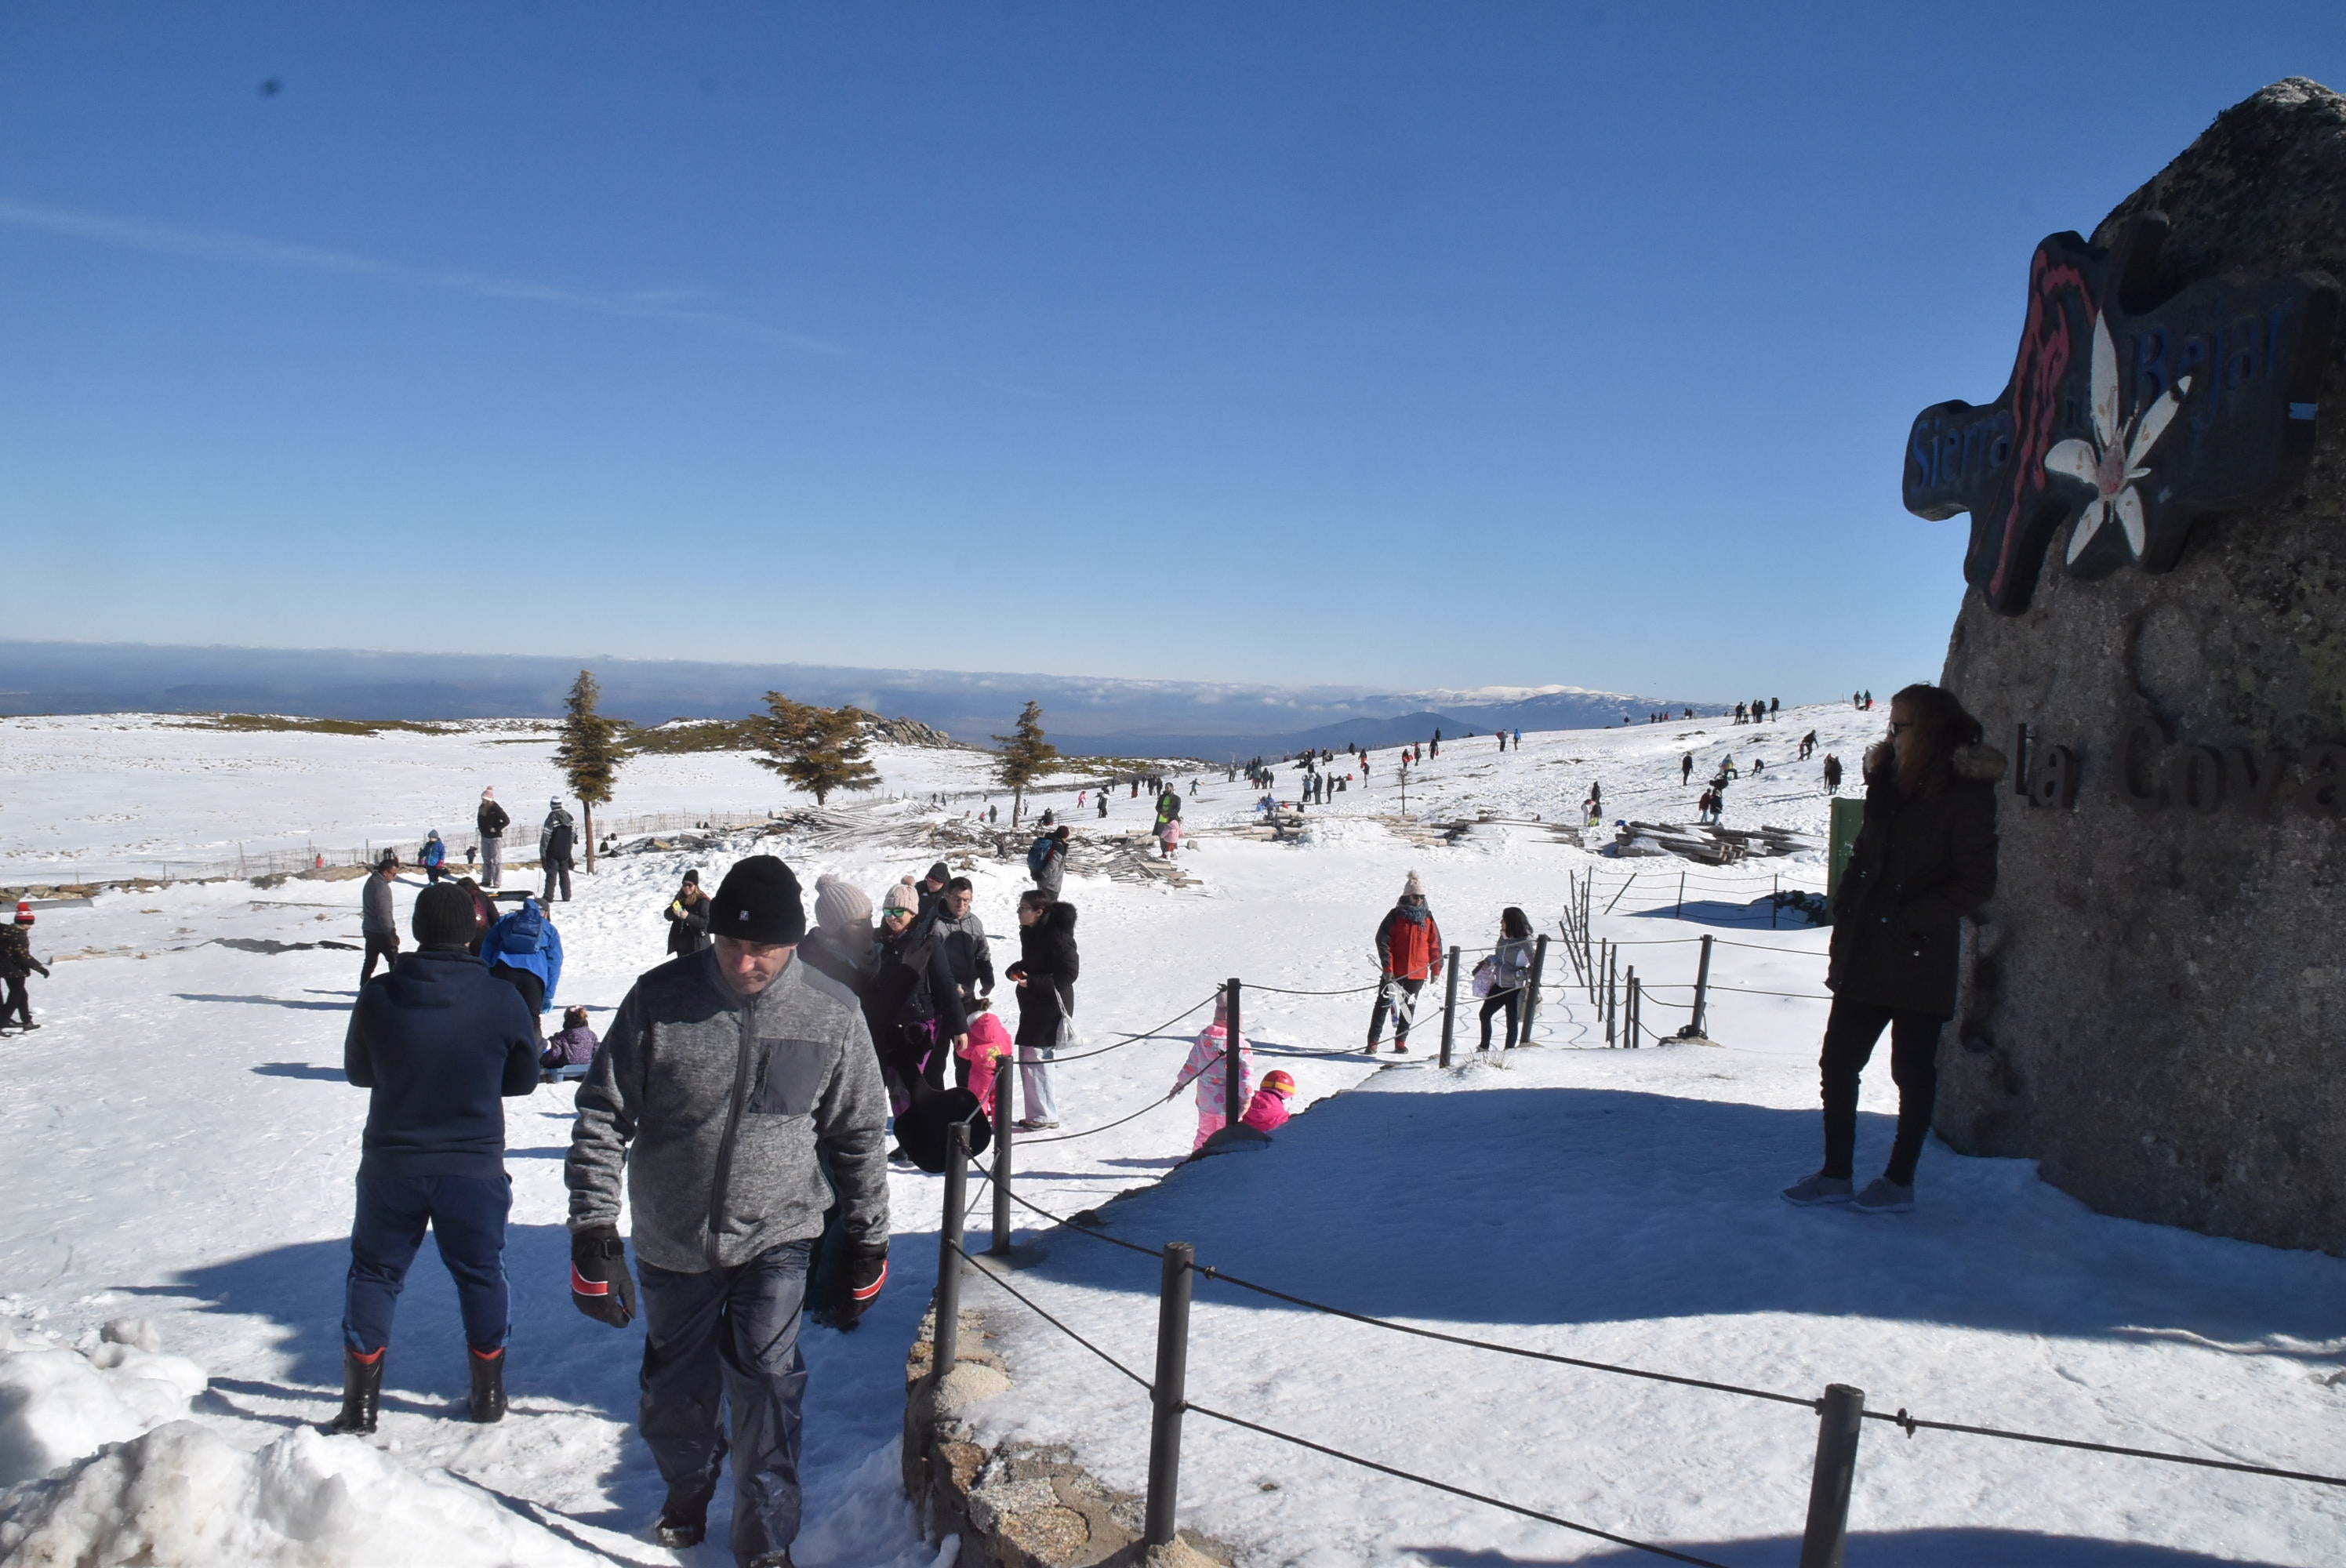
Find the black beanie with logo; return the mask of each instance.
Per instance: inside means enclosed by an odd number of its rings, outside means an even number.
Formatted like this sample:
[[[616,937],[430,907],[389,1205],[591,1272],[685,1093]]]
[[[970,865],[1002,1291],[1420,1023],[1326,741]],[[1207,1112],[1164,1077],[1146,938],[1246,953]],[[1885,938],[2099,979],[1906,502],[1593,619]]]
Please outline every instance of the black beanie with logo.
[[[804,937],[808,926],[799,881],[782,860],[770,854],[740,860],[727,872],[714,898],[709,924],[711,935],[760,944],[795,945]]]

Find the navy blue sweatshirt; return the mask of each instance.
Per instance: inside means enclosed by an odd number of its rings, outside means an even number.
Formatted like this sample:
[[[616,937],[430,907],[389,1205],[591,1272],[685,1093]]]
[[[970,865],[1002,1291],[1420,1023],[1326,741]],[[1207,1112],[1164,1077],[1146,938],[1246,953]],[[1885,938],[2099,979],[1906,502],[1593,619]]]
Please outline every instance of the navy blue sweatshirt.
[[[372,1089],[360,1174],[393,1176],[457,1176],[493,1178],[504,1176],[505,1128],[500,1097],[530,1095],[540,1083],[536,1021],[513,984],[495,976],[463,949],[431,948],[399,957],[387,973],[368,983],[352,1010],[345,1040],[345,1073],[350,1084]]]

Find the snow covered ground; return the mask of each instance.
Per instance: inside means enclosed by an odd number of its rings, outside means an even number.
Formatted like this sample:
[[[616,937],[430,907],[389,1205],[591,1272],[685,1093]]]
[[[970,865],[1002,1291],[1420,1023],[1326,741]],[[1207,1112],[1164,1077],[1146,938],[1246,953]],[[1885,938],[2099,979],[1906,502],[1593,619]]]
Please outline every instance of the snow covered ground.
[[[1485,946],[1508,902],[1552,932],[1572,872],[1627,891],[1597,929],[1659,984],[1691,979],[1695,935],[1719,933],[1709,1046],[1605,1052],[1576,994],[1552,997],[1537,1049],[1441,1073],[1424,1024],[1410,1057],[1357,1055],[1368,998],[1249,993],[1248,1030],[1313,1105],[1264,1155],[1212,1160],[1108,1211],[1119,1236],[1194,1241],[1202,1259],[1272,1286],[1450,1332],[1809,1395],[1837,1380],[1921,1415],[2346,1472],[2346,1264],[2093,1216],[2014,1163],[1926,1153],[1918,1212],[1896,1220],[1785,1209],[1774,1190],[1815,1164],[1814,1066],[1825,932],[1767,927],[1771,860],[1701,875],[1679,921],[1670,860],[1608,861],[1506,822],[1431,850],[1400,838],[1389,750],[1299,845],[1202,832],[1185,851],[1196,888],[1070,879],[1086,962],[1078,1017],[1088,1044],[1150,1032],[1235,973],[1253,986],[1341,991],[1372,979],[1371,934],[1410,868],[1422,871],[1450,942]],[[569,1308],[560,1179],[569,1090],[509,1104],[514,1414],[498,1427],[467,1425],[453,1288],[428,1254],[412,1274],[390,1357],[380,1446],[316,1437],[340,1386],[337,1324],[363,1094],[341,1082],[340,1043],[358,954],[276,944],[356,938],[354,886],[177,886],[42,912],[36,951],[68,958],[33,990],[42,1031],[0,1042],[0,1465],[59,1470],[0,1504],[0,1563],[426,1564],[727,1562],[719,1545],[674,1558],[644,1540],[660,1487],[631,1424],[639,1341]],[[1376,1459],[1743,1568],[1793,1561],[1815,1426],[1805,1411],[1442,1347],[1200,1285],[1190,1397]],[[2140,1565],[2338,1563],[2346,1507],[2320,1488],[1869,1425],[1859,1465],[1851,1563]],[[9,779],[6,842],[96,860],[125,844],[219,842],[225,820],[445,825],[479,790],[431,737],[220,737],[162,742],[87,720],[46,720],[52,779]],[[1191,1419],[1182,1517],[1263,1563],[1629,1562],[1619,1549]],[[1882,718],[1821,708],[1756,731],[1719,721],[1527,736],[1520,753],[1456,738],[1411,781],[1412,812],[1570,820],[1594,778],[1613,817],[1691,818],[1678,757],[1766,756],[1770,781],[1730,796],[1729,824],[1823,827],[1814,763],[1778,769],[1810,726],[1851,765]],[[810,1333],[807,1565],[932,1564],[896,1488],[902,1359],[933,1279],[936,1178],[896,1176],[892,1283],[857,1334]],[[965,1293],[1001,1324],[1017,1387],[988,1420],[1071,1443],[1106,1481],[1138,1490],[1146,1437],[1137,1391],[977,1279]],[[561,999],[607,1010],[662,950],[661,908],[682,869],[729,856],[616,858],[558,912],[569,958]],[[1021,1192],[1062,1215],[1153,1180],[1190,1146],[1188,1095],[1108,1132],[1025,1148]],[[1062,1231],[1017,1283],[1123,1359],[1145,1368],[1154,1319],[1150,1262]],[[1063,1070],[1068,1132],[1140,1112],[1169,1089],[1198,1020]],[[789,855],[804,878],[835,870],[873,892],[931,859],[874,845]],[[738,763],[750,807],[794,803],[740,759],[689,758],[684,809]],[[1007,935],[1023,866],[983,860],[971,870],[988,929]],[[1245,820],[1252,792],[1213,779],[1189,811],[1198,827]],[[1892,1091],[1882,1069],[1868,1077],[1861,1159],[1881,1157]],[[884,759],[895,789],[948,788],[928,754]],[[549,793],[505,759],[478,743],[503,796]],[[649,770],[624,775],[617,811],[658,809]],[[268,760],[266,792],[207,761]],[[1107,829],[1140,826],[1147,803],[1118,796]]]

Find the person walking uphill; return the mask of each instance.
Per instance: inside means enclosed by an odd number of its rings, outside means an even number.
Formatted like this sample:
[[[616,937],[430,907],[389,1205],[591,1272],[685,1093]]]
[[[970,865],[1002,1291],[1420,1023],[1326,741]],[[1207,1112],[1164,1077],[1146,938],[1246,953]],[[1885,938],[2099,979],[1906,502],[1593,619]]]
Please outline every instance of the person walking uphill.
[[[392,889],[400,864],[396,854],[387,850],[363,882],[362,891],[362,934],[365,948],[361,978],[362,989],[372,976],[377,960],[395,964],[400,948]]]
[[[428,1226],[456,1287],[470,1367],[469,1414],[475,1422],[494,1422],[505,1413],[504,1371],[510,1305],[503,1257],[512,1186],[505,1169],[502,1099],[532,1094],[539,1083],[539,1044],[535,1020],[514,990],[487,974],[466,949],[475,928],[471,899],[454,884],[437,884],[419,895],[411,923],[419,951],[393,960],[388,973],[363,985],[345,1032],[344,1073],[351,1084],[371,1090],[357,1186],[343,1321],[345,1381],[342,1410],[328,1429],[336,1433],[372,1433],[376,1429],[386,1349],[397,1299]]]
[[[1027,1114],[1015,1125],[1025,1131],[1049,1130],[1060,1125],[1052,1062],[1072,1030],[1074,987],[1081,971],[1075,930],[1078,914],[1075,906],[1050,899],[1037,889],[1023,892],[1015,911],[1020,926],[1021,958],[1004,972],[1015,985],[1020,1014],[1015,1038],[1019,1051],[1021,1090]]]
[[[28,901],[19,901],[12,923],[0,926],[0,981],[5,983],[5,1003],[0,1003],[0,1029],[7,1028],[13,1016],[17,1029],[28,1031],[40,1027],[32,1020],[26,982],[34,972],[50,978],[50,970],[33,954],[30,941],[35,918]]]
[[[1998,850],[1994,783],[2004,773],[2004,758],[1982,742],[1982,728],[1952,694],[1919,683],[1898,692],[1890,704],[1889,738],[1866,755],[1864,819],[1839,889],[1826,986],[1834,993],[1820,1058],[1825,1150],[1822,1167],[1782,1194],[1799,1206],[1851,1201],[1860,1077],[1884,1027],[1892,1033],[1892,1074],[1900,1092],[1896,1132],[1884,1175],[1853,1197],[1862,1213],[1902,1213],[1912,1207],[1915,1166],[1931,1125],[1939,1034],[1955,1009],[1961,919],[1984,906],[1995,891]]]
[[[1532,969],[1534,941],[1528,918],[1519,907],[1510,906],[1503,911],[1499,941],[1491,955],[1476,967],[1477,990],[1486,997],[1480,1012],[1480,1050],[1490,1050],[1493,1016],[1503,1010],[1505,1015],[1504,1050],[1516,1045],[1520,1009]]]
[[[1382,975],[1369,1031],[1367,1054],[1375,1054],[1389,1009],[1395,1019],[1394,1053],[1405,1052],[1417,996],[1427,980],[1441,976],[1443,962],[1440,930],[1431,914],[1421,879],[1413,870],[1407,875],[1402,897],[1379,925],[1374,941]]]
[[[1028,869],[1036,884],[1036,890],[1049,901],[1057,901],[1063,887],[1066,871],[1066,853],[1072,830],[1062,824],[1051,833],[1037,839],[1030,848],[1027,860]]]
[[[848,1255],[828,1309],[836,1327],[852,1327],[886,1281],[889,1216],[883,1126],[889,1110],[861,1008],[852,992],[794,957],[807,925],[798,881],[779,858],[759,855],[735,863],[713,897],[713,949],[674,959],[639,977],[618,1007],[580,1092],[568,1160],[573,1302],[585,1314],[618,1328],[645,1317],[638,1424],[668,1489],[656,1530],[660,1545],[678,1550],[700,1543],[721,1467],[730,1456],[734,1492],[730,1547],[741,1568],[787,1568],[802,1509],[799,1467],[806,1369],[799,1341],[811,1249],[836,1195]],[[632,1221],[640,1298],[618,1230],[623,1188]]]
[[[510,824],[510,817],[495,799],[494,787],[484,789],[476,815],[476,830],[479,837],[482,866],[481,886],[495,891],[501,886],[503,835]]]

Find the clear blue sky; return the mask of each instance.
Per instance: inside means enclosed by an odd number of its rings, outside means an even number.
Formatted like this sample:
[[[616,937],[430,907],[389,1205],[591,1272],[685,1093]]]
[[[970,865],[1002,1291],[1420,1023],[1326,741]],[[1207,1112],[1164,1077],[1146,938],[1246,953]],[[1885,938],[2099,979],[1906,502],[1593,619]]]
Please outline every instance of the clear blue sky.
[[[1940,397],[1990,398],[2010,369],[2030,248],[2045,232],[2090,226],[2232,103],[2286,74],[2346,87],[2346,5],[1178,4],[141,5],[17,2],[0,18],[0,636],[782,660],[1409,687],[1558,681],[1658,693],[1811,696],[1935,674],[1958,594],[1964,521],[1926,524],[1898,506],[1900,446],[1912,413]]]

